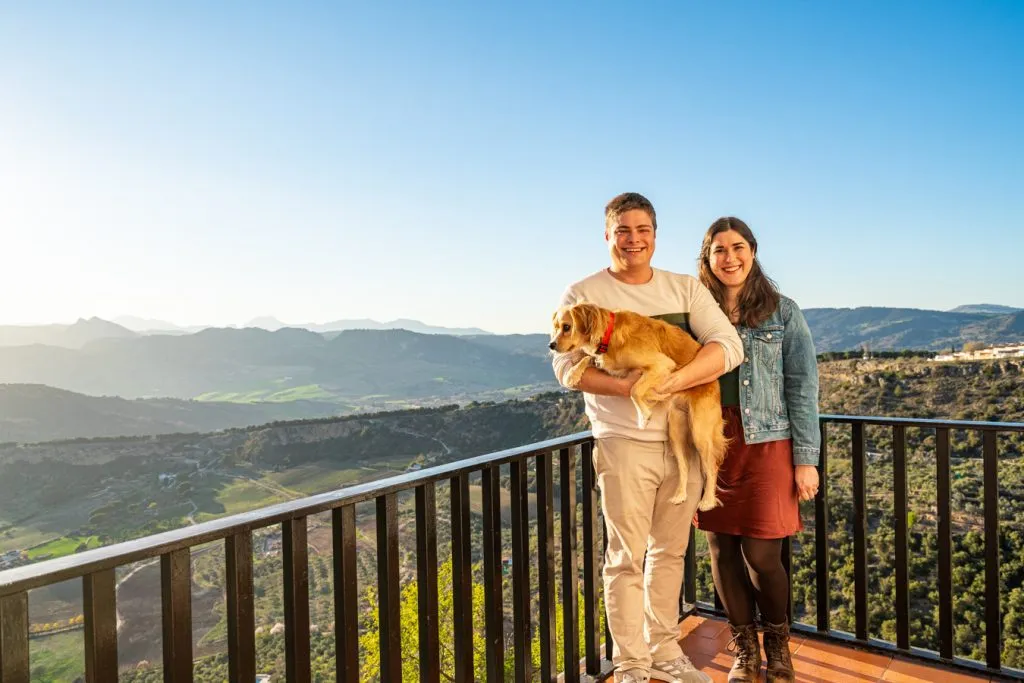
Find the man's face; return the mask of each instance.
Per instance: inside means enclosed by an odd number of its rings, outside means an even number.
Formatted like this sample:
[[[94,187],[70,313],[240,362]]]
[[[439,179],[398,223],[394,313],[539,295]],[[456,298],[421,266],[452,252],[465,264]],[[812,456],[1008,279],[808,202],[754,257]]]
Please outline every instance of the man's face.
[[[655,248],[655,232],[651,218],[645,210],[633,209],[621,213],[618,220],[607,227],[605,236],[608,243],[614,270],[634,270],[648,268]]]

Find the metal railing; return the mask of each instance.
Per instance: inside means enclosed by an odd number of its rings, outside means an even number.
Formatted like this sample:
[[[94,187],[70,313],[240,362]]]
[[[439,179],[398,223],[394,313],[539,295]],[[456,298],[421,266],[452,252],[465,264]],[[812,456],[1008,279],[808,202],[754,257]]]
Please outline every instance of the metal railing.
[[[398,514],[398,494],[415,493],[419,680],[437,683],[440,679],[438,590],[438,582],[437,485],[449,483],[455,680],[468,683],[474,677],[470,477],[479,473],[481,486],[482,547],[487,681],[504,680],[506,653],[501,501],[503,467],[508,467],[507,492],[510,498],[513,680],[532,681],[531,644],[537,631],[540,680],[586,681],[607,679],[611,670],[611,638],[599,628],[600,545],[596,535],[601,524],[592,460],[593,436],[585,432],[392,477],[0,573],[0,683],[27,683],[30,679],[28,591],[72,579],[82,580],[86,682],[117,681],[118,651],[115,569],[132,563],[160,558],[164,682],[174,683],[193,681],[190,550],[207,542],[224,542],[229,681],[251,683],[256,675],[253,531],[280,524],[282,535],[286,680],[311,680],[307,517],[330,511],[332,519],[336,679],[346,683],[360,682],[358,583],[356,573],[356,504],[374,501],[376,511],[377,567],[381,681],[399,681],[402,675]],[[793,626],[801,634],[937,663],[957,669],[1024,680],[1020,672],[1003,667],[1000,656],[998,461],[996,435],[1000,432],[1024,432],[1024,424],[823,415],[822,420],[822,481],[828,482],[828,426],[850,425],[854,522],[855,634],[844,634],[831,628],[828,516],[828,486],[822,485],[815,505],[816,627]],[[975,430],[983,433],[986,662],[978,663],[954,657],[949,430]],[[937,490],[939,647],[935,653],[910,646],[906,428],[935,429]],[[869,639],[865,425],[892,428],[893,450],[897,642]],[[721,614],[720,604],[696,603],[696,547],[691,533],[681,603],[707,614]],[[556,580],[560,580],[562,661],[581,663],[556,672]],[[537,555],[532,555],[528,465],[533,464]],[[559,472],[558,523],[560,568],[556,573],[554,464]],[[577,617],[582,575],[583,624]],[[529,577],[537,571],[536,598]]]
[[[585,673],[570,665],[563,678],[569,683],[608,675],[609,667],[601,661],[597,593],[599,564],[595,533],[599,522],[591,456],[593,440],[586,432],[426,469],[11,570],[0,573],[0,683],[27,683],[30,679],[28,591],[72,579],[82,580],[86,682],[117,681],[118,657],[115,569],[138,561],[160,558],[164,682],[180,683],[193,681],[190,550],[215,540],[225,543],[229,681],[251,683],[256,676],[253,559],[253,530],[280,524],[282,536],[286,678],[290,683],[311,680],[308,574],[307,517],[328,511],[332,514],[336,665],[338,682],[359,683],[359,623],[356,566],[356,504],[375,502],[380,634],[380,680],[401,681],[400,582],[397,501],[400,492],[414,491],[417,547],[419,666],[421,681],[440,681],[436,486],[449,482],[453,579],[453,604],[455,681],[468,682],[474,678],[470,486],[470,474],[481,474],[486,666],[488,680],[503,680],[505,669],[500,467],[509,466],[515,680],[531,680],[531,570],[537,570],[541,680],[554,680],[556,656],[554,463],[558,463],[563,653],[564,662],[579,662],[577,515],[577,464],[582,465],[583,600],[586,617]],[[530,516],[526,466],[535,464],[537,558],[530,558]]]
[[[814,530],[816,593],[816,625],[793,624],[794,632],[881,653],[893,654],[970,673],[1024,681],[1024,671],[1008,668],[1002,663],[1002,620],[1000,583],[999,456],[996,439],[999,433],[1024,433],[1024,423],[1011,423],[834,415],[822,415],[820,421],[822,447],[819,467],[822,483],[815,501]],[[950,431],[980,432],[983,479],[985,662],[979,662],[957,656],[954,651],[954,618],[951,466]],[[908,469],[907,430],[915,428],[934,432],[935,508],[938,557],[938,651],[911,645],[910,561],[908,549]],[[870,637],[868,620],[868,542],[867,459],[865,429],[869,425],[891,430],[892,447],[895,595],[896,643]],[[850,430],[852,481],[854,585],[854,633],[832,629],[832,591],[830,575],[829,494],[829,426],[846,425]],[[724,614],[716,595],[714,603],[698,603],[699,611],[720,616]],[[784,563],[788,570],[791,564],[791,541],[784,544]]]

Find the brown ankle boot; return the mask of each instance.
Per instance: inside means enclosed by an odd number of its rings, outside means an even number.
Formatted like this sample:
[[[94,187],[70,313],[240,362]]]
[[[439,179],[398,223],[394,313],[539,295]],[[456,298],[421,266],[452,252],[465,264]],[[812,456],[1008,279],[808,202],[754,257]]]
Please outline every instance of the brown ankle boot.
[[[767,660],[766,683],[793,683],[795,676],[789,647],[790,631],[788,621],[781,624],[764,624],[764,647]]]
[[[734,652],[734,661],[728,677],[728,683],[757,683],[761,664],[760,647],[755,626],[751,624],[743,626],[730,625],[733,637],[728,646],[728,651]]]

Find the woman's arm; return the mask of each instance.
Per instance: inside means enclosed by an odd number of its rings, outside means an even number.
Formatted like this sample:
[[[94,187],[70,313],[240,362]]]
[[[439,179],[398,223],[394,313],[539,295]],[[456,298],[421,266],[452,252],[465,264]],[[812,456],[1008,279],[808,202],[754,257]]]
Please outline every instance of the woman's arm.
[[[793,441],[794,463],[798,465],[817,465],[820,451],[820,431],[818,415],[819,382],[815,349],[807,323],[800,309],[791,301],[781,300],[780,306],[785,327],[782,346],[785,402],[787,407]]]

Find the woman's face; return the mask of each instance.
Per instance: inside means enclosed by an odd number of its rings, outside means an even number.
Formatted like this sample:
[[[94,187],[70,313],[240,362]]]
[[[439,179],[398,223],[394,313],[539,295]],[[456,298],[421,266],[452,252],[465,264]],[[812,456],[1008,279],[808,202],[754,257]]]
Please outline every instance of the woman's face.
[[[726,288],[740,288],[745,282],[751,270],[755,255],[749,243],[734,229],[718,233],[713,239],[709,257],[710,267],[713,274]]]

